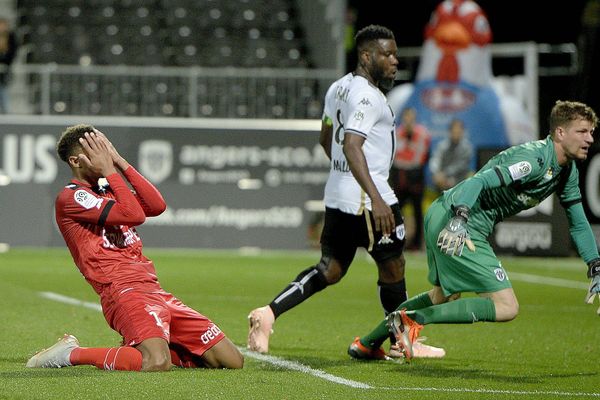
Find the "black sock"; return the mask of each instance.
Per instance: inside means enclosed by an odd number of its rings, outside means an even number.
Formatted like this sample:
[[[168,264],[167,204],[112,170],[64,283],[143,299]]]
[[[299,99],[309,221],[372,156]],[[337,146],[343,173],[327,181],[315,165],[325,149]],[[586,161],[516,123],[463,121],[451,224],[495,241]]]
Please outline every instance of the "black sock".
[[[394,283],[386,283],[378,282],[379,297],[386,316],[390,313],[396,310],[398,306],[407,300],[407,296],[405,280],[403,278],[401,281]],[[395,338],[391,333],[389,335],[391,343],[395,343]],[[378,342],[375,348],[379,347],[382,344]]]
[[[386,283],[378,282],[378,288],[380,300],[386,316],[387,315],[396,310],[398,306],[407,300],[407,296],[405,280],[403,278],[401,281],[394,283]]]
[[[281,314],[289,310],[323,289],[328,285],[324,275],[314,266],[303,271],[279,294],[275,298],[270,305],[276,319]]]

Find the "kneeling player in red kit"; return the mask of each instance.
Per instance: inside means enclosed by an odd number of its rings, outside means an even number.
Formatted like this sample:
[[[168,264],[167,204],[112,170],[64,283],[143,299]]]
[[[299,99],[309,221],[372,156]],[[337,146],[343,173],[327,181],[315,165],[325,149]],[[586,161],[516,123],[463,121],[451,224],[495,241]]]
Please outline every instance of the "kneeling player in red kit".
[[[211,320],[187,306],[160,286],[153,263],[142,254],[142,242],[134,227],[144,223],[145,218],[160,215],[166,208],[165,201],[157,189],[121,157],[106,136],[92,126],[83,124],[69,127],[61,136],[57,144],[57,154],[71,167],[73,179],[59,194],[55,204],[57,224],[79,270],[100,297],[103,313],[109,325],[123,336],[123,346],[111,348],[83,348],[74,336],[66,335],[53,346],[34,355],[27,363],[27,367],[53,368],[75,365],[94,365],[99,368],[109,370],[161,371],[170,369],[172,365],[183,367],[243,368],[243,357],[237,348]],[[105,178],[108,185],[98,186],[99,178]]]

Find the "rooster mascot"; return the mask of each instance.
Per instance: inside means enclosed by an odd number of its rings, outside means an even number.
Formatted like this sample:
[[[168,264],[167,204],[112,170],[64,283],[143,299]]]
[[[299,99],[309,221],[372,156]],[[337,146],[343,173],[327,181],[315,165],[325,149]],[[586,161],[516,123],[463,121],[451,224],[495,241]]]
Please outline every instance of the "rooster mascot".
[[[445,0],[438,5],[425,29],[425,38],[415,83],[398,85],[388,93],[389,102],[397,117],[405,107],[415,107],[418,122],[426,126],[432,136],[432,149],[444,138],[448,136],[448,127],[451,120],[457,118],[463,121],[469,140],[477,150],[483,148],[500,149],[538,138],[533,129],[532,117],[527,114],[523,104],[517,99],[497,90],[493,84],[490,45],[492,38],[492,34],[485,12],[472,0]],[[476,169],[475,160],[472,169]]]

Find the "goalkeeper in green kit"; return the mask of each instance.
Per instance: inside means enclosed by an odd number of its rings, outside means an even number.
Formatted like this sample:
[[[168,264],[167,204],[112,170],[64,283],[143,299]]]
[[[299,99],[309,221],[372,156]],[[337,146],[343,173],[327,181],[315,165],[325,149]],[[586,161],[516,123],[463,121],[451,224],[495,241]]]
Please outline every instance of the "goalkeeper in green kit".
[[[596,294],[600,294],[600,259],[595,238],[582,208],[578,169],[574,162],[585,160],[593,140],[593,133],[598,121],[595,112],[585,104],[569,101],[557,101],[551,112],[549,120],[550,135],[544,139],[514,146],[496,155],[474,175],[446,191],[431,205],[424,219],[429,272],[428,278],[433,288],[404,302],[369,334],[360,338],[361,346],[351,345],[347,352],[354,358],[361,358],[362,350],[378,349],[391,331],[396,337],[398,347],[408,362],[413,356],[412,345],[418,338],[423,325],[441,323],[470,323],[482,321],[498,322],[509,321],[517,317],[519,305],[510,281],[487,239],[496,224],[506,218],[533,207],[555,192],[566,212],[571,236],[579,254],[588,266],[587,276],[591,281],[586,300],[591,304]],[[459,298],[462,292],[476,292],[479,297]]]

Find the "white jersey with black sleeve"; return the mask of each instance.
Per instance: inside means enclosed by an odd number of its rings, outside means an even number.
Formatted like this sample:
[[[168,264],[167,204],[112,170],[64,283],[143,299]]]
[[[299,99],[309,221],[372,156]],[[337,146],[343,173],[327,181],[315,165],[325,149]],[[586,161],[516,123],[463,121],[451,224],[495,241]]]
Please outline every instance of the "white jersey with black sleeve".
[[[362,189],[350,170],[349,165],[343,152],[343,140],[345,135],[354,134],[364,137],[363,151],[371,177],[384,201],[389,205],[399,202],[388,182],[389,171],[395,154],[394,116],[384,94],[364,77],[349,73],[332,84],[325,97],[324,118],[330,118],[333,124],[330,171],[325,190],[325,205],[330,208],[334,208],[346,213],[357,215],[362,214],[365,207],[371,211],[371,199]]]

